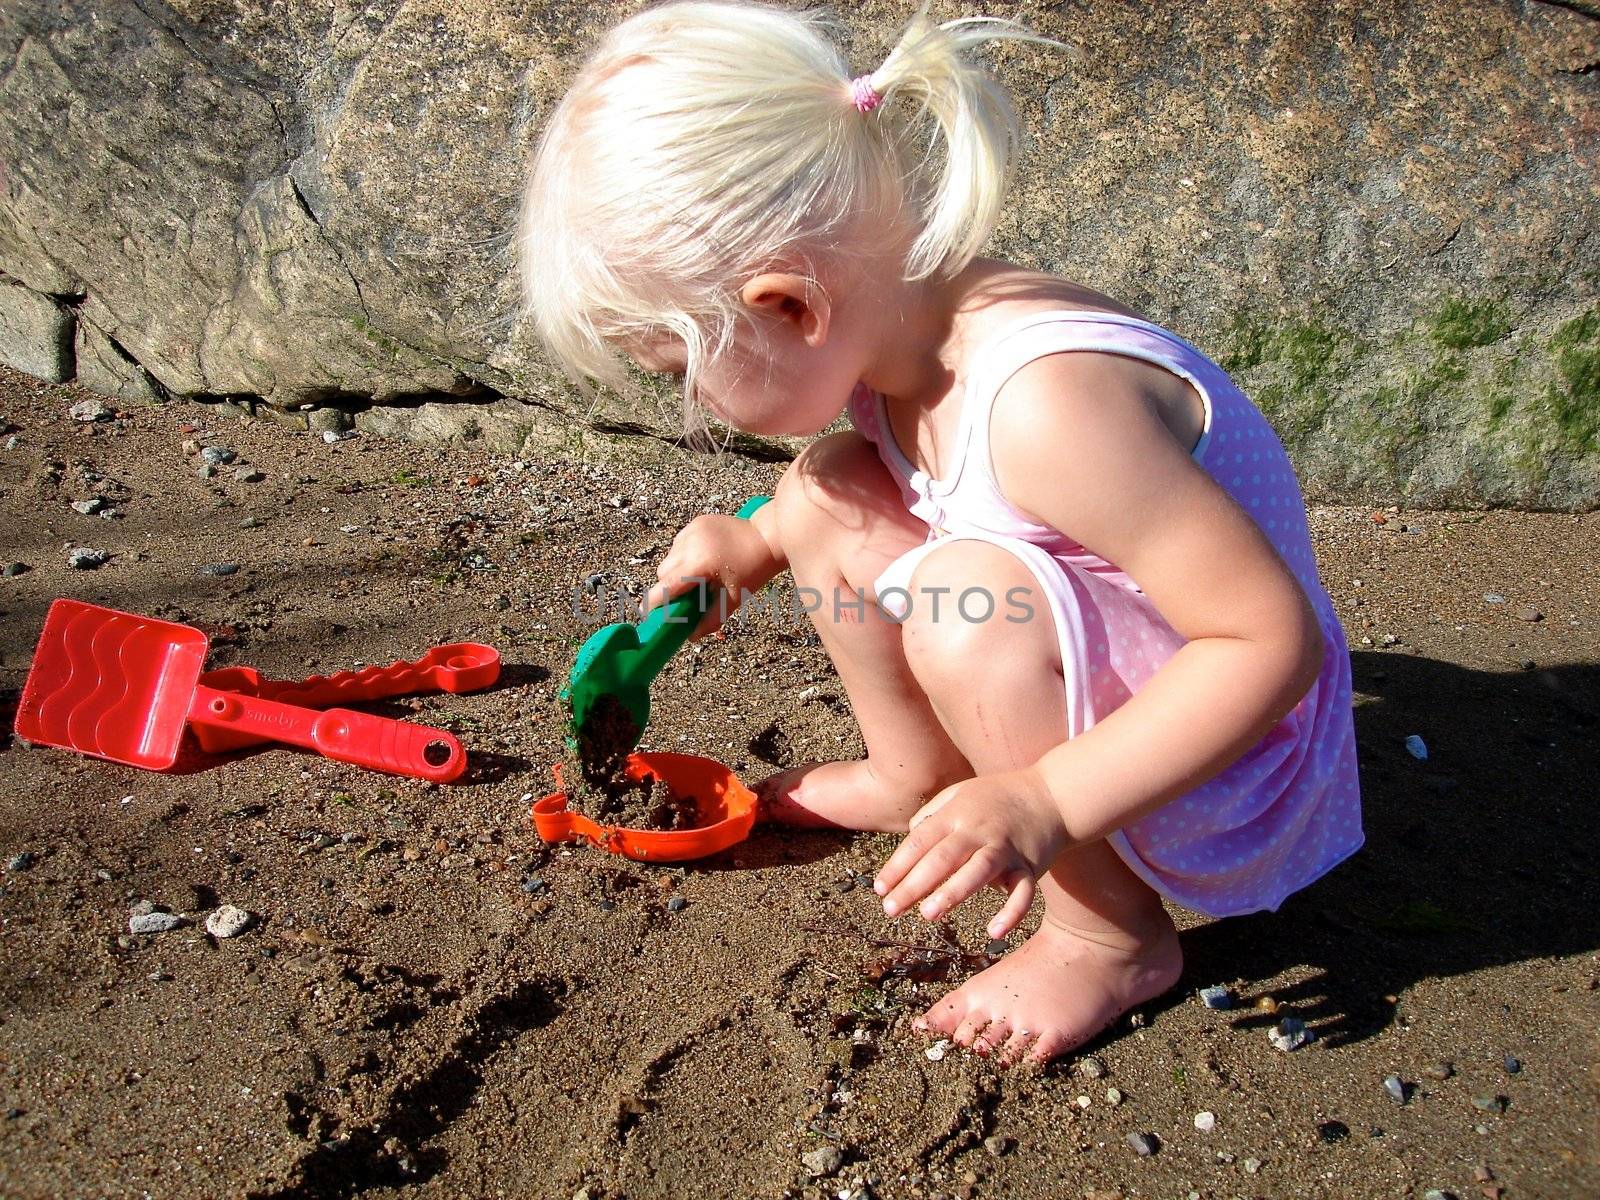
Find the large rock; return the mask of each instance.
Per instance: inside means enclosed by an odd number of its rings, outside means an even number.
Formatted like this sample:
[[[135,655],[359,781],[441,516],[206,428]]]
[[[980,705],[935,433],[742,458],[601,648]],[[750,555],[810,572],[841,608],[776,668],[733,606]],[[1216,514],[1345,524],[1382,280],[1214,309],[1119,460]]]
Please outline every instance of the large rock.
[[[1224,362],[1277,423],[1313,496],[1588,508],[1600,501],[1600,237],[1600,6],[1584,3],[1466,6],[1444,0],[1374,4],[1084,5],[1025,17],[1071,50],[1006,45],[992,54],[1029,121],[1029,155],[996,240],[995,252],[1070,275],[1125,299]],[[158,392],[303,407],[374,408],[358,425],[449,437],[432,404],[488,403],[477,426],[489,442],[559,442],[557,410],[583,414],[573,395],[515,329],[510,238],[523,159],[572,62],[623,6],[393,0],[358,5],[307,0],[172,0],[159,4],[10,0],[0,14],[0,246],[0,358],[45,377],[77,370],[81,383],[131,399]],[[851,10],[852,63],[869,69],[911,6],[868,3]]]

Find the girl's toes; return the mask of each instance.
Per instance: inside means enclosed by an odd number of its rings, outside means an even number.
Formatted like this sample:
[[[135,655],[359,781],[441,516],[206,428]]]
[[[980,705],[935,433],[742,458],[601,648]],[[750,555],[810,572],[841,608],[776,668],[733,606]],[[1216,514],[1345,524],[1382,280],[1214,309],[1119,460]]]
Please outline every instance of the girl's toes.
[[[948,1037],[952,1036],[966,1014],[966,1005],[955,998],[960,993],[954,993],[952,996],[940,1001],[924,1013],[913,1025],[920,1032]]]
[[[972,1047],[975,1052],[987,1057],[1004,1046],[1010,1035],[1011,1029],[1008,1021],[1003,1017],[990,1022],[973,1040]]]
[[[979,1037],[991,1023],[990,1018],[986,1015],[978,1013],[971,1013],[960,1022],[951,1036],[952,1040],[963,1046],[974,1046]]]
[[[1073,1038],[1063,1031],[1057,1030],[1044,1033],[1034,1040],[1028,1051],[1028,1056],[1040,1063],[1046,1062],[1081,1043],[1085,1039]]]
[[[1021,1061],[1027,1054],[1030,1047],[1037,1041],[1037,1035],[1026,1029],[1019,1028],[1012,1031],[1010,1036],[998,1050],[997,1057],[1002,1063],[1009,1066]]]

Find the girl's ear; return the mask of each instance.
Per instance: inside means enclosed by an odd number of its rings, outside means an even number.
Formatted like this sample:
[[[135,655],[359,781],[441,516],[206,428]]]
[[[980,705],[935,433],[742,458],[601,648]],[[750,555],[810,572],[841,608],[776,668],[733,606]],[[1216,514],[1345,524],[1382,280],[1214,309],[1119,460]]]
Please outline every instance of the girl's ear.
[[[799,274],[771,272],[752,277],[741,289],[741,300],[749,307],[793,324],[794,329],[809,346],[816,347],[826,342],[831,319],[831,303],[825,290],[814,280]]]

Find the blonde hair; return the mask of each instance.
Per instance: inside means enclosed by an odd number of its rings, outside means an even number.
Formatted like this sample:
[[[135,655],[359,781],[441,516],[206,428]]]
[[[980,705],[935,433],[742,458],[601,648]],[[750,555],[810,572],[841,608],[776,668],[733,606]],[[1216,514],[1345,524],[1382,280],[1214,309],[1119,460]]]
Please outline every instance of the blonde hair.
[[[591,397],[591,380],[633,391],[616,343],[671,334],[686,348],[685,424],[697,425],[696,387],[701,368],[725,350],[741,324],[740,285],[752,274],[780,263],[809,270],[835,252],[850,251],[850,236],[862,221],[904,222],[914,235],[902,269],[906,280],[954,275],[968,264],[994,229],[1019,137],[1019,120],[1004,89],[986,70],[964,57],[965,51],[996,38],[1049,42],[1000,18],[976,17],[934,24],[920,8],[880,67],[865,78],[882,104],[870,112],[857,109],[847,64],[830,39],[823,14],[727,0],[683,0],[644,10],[609,31],[546,124],[528,174],[517,236],[522,307],[557,363]]]

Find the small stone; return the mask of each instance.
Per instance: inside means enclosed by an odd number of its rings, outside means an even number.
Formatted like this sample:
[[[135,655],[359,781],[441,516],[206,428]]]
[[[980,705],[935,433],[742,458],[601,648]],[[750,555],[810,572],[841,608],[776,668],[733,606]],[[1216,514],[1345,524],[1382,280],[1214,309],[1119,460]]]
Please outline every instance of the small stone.
[[[71,508],[76,512],[83,515],[93,515],[107,506],[104,497],[91,497],[91,498],[71,502]]]
[[[1493,592],[1487,592],[1483,594],[1482,598],[1485,603],[1493,605],[1504,605],[1507,601],[1505,596],[1501,594]]]
[[[1279,1004],[1273,996],[1269,995],[1263,995],[1257,999],[1254,1006],[1256,1010],[1269,1014],[1276,1014],[1279,1010]]]
[[[138,916],[148,914],[157,911],[155,904],[151,901],[147,899],[140,899],[131,905],[129,911],[131,916]]]
[[[241,567],[235,563],[224,563],[220,562],[204,564],[199,569],[199,574],[210,577],[225,577],[235,575]]]
[[[5,448],[8,451],[14,451],[20,447],[20,440],[15,434],[6,439]]]
[[[686,906],[687,902],[685,898],[681,896],[673,896],[667,902],[666,907],[668,911],[675,912],[682,911]]]
[[[941,1039],[926,1048],[925,1055],[928,1060],[936,1062],[943,1059],[953,1044],[948,1039]]]
[[[246,483],[258,483],[265,479],[265,473],[257,468],[249,466],[239,466],[233,473],[233,477],[236,481]]]
[[[993,1157],[1000,1158],[1007,1154],[1013,1147],[1013,1140],[1008,1137],[996,1134],[985,1138],[983,1144],[986,1151]]]
[[[1104,1077],[1106,1073],[1106,1069],[1103,1063],[1093,1056],[1080,1060],[1077,1065],[1077,1072],[1081,1077],[1093,1080],[1097,1080]]]
[[[547,883],[540,877],[536,875],[529,875],[523,879],[520,885],[522,890],[531,895],[536,895],[546,891]]]
[[[96,569],[105,564],[110,559],[110,554],[104,550],[85,547],[80,547],[71,551],[68,556],[68,564],[72,569],[83,570],[91,570]]]
[[[826,1145],[801,1155],[801,1162],[811,1176],[815,1178],[831,1176],[843,1166],[844,1156],[838,1146]]]
[[[1503,1065],[1508,1074],[1516,1074],[1520,1073],[1522,1066],[1520,1060],[1513,1056],[1508,1055],[1504,1059]]]
[[[214,467],[222,466],[232,463],[237,457],[236,452],[231,449],[220,446],[208,446],[201,449],[200,456],[203,462]]]
[[[325,443],[332,444],[353,438],[355,435],[354,431],[344,430],[330,430],[322,431],[322,438]]]
[[[1532,605],[1527,605],[1520,608],[1517,613],[1518,619],[1526,622],[1533,623],[1541,621],[1544,617],[1543,611]]]
[[[1243,1162],[1243,1167],[1246,1172],[1253,1175],[1259,1173],[1263,1165],[1261,1160],[1253,1158],[1246,1158]]]
[[[1473,1175],[1476,1182],[1482,1183],[1493,1182],[1495,1177],[1492,1171],[1487,1165],[1481,1164],[1474,1167]]]
[[[148,935],[169,932],[182,926],[185,922],[181,916],[170,913],[152,911],[132,916],[129,921],[129,931],[134,934]]]
[[[1383,1086],[1384,1090],[1391,1100],[1398,1104],[1405,1104],[1408,1097],[1408,1090],[1404,1082],[1397,1075],[1390,1075],[1383,1080]]]
[[[1086,1110],[1092,1106],[1092,1099],[1087,1095],[1079,1095],[1076,1099],[1075,1103],[1082,1109]]]
[[[1510,1101],[1504,1096],[1498,1095],[1481,1095],[1472,1097],[1472,1105],[1480,1111],[1498,1113],[1505,1113]]]
[[[2,570],[5,577],[14,577],[22,575],[31,569],[29,564],[19,561],[7,562]]]
[[[199,478],[208,479],[215,477],[216,469],[211,463],[202,463],[196,469],[196,474]]]
[[[1200,989],[1199,997],[1204,1007],[1215,1010],[1226,1010],[1231,1008],[1232,998],[1226,986],[1217,985]]]
[[[1272,1029],[1268,1030],[1268,1039],[1275,1048],[1284,1052],[1290,1052],[1309,1044],[1315,1040],[1315,1033],[1304,1025],[1303,1021],[1292,1017],[1285,1017]]]
[[[992,959],[1004,956],[1009,950],[1009,943],[1004,939],[995,938],[988,941],[985,948],[986,955]]]
[[[1456,1196],[1451,1192],[1440,1189],[1429,1189],[1423,1193],[1422,1200],[1457,1200]]]
[[[1420,736],[1413,734],[1407,736],[1404,741],[1405,748],[1412,757],[1420,761],[1427,761],[1429,752],[1425,742]]]
[[[1105,1097],[1107,1103],[1114,1107],[1120,1105],[1124,1098],[1124,1094],[1117,1087],[1112,1087],[1107,1090]]]
[[[7,871],[13,873],[20,873],[29,870],[37,860],[30,851],[22,851],[10,858],[7,863]]]
[[[1149,1157],[1157,1153],[1160,1146],[1159,1139],[1152,1133],[1134,1132],[1126,1135],[1126,1141],[1139,1157]]]
[[[73,404],[69,410],[69,415],[75,420],[84,423],[90,423],[112,419],[115,415],[114,410],[98,399],[86,399]]]
[[[1210,1111],[1201,1111],[1196,1114],[1193,1120],[1194,1127],[1198,1132],[1207,1133],[1213,1131],[1216,1125],[1216,1115]]]
[[[266,523],[262,518],[252,515],[244,518],[239,524],[239,528],[243,530],[257,529],[263,527]]]
[[[206,917],[204,925],[207,932],[214,937],[224,939],[235,937],[249,928],[254,919],[254,915],[248,911],[230,904],[225,904],[216,909]]]
[[[1431,1079],[1442,1081],[1450,1079],[1454,1074],[1453,1064],[1447,1061],[1441,1061],[1424,1069],[1422,1073]]]

